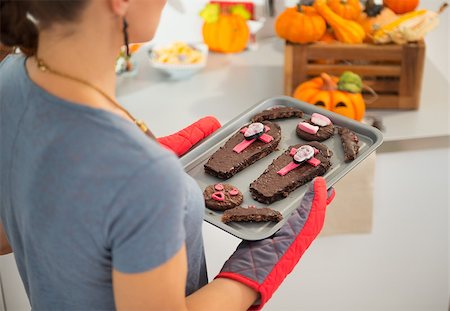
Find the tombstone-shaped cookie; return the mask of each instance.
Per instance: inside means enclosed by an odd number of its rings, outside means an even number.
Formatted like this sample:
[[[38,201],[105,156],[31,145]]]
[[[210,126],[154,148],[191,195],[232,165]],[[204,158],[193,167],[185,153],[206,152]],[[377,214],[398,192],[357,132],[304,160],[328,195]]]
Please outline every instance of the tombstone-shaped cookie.
[[[306,144],[300,144],[292,146],[272,162],[262,175],[250,184],[250,191],[253,198],[257,201],[262,203],[269,204],[287,197],[291,192],[318,176],[324,175],[331,166],[330,159],[333,153],[324,145],[318,142],[310,142]]]
[[[210,157],[204,167],[206,173],[222,179],[227,179],[274,151],[281,139],[281,130],[278,124],[268,121],[256,122],[242,128],[236,133],[218,150]]]

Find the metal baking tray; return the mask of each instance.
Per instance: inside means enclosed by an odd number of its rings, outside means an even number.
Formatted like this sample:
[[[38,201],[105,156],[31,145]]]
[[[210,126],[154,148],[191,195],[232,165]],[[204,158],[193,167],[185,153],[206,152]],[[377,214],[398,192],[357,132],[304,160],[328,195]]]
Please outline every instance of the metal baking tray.
[[[314,111],[330,118],[334,125],[348,128],[356,133],[360,141],[360,149],[357,158],[351,162],[345,163],[340,136],[336,133],[329,139],[321,143],[326,145],[334,152],[331,159],[332,165],[324,176],[328,187],[332,186],[360,163],[379,147],[383,140],[382,133],[375,128],[339,115],[316,106],[302,102],[290,97],[281,96],[268,99],[260,102],[226,124],[198,146],[180,159],[187,173],[195,179],[202,190],[211,184],[222,182],[230,183],[240,189],[244,196],[243,206],[254,205],[258,207],[267,206],[252,199],[249,189],[250,183],[259,177],[272,161],[279,156],[291,145],[307,142],[296,136],[296,126],[301,119],[295,118],[272,120],[281,126],[282,137],[277,150],[225,181],[205,173],[204,166],[209,157],[243,126],[249,123],[251,118],[256,114],[268,108],[281,105],[301,109],[305,114],[303,119],[307,119]],[[291,214],[299,205],[309,185],[309,182],[290,193],[287,198],[273,203],[268,206],[280,212],[283,216],[283,220],[277,223],[270,222],[264,223],[244,223],[234,222],[226,224],[221,221],[222,213],[205,208],[204,220],[239,238],[246,240],[258,240],[266,238],[274,234],[286,221]]]

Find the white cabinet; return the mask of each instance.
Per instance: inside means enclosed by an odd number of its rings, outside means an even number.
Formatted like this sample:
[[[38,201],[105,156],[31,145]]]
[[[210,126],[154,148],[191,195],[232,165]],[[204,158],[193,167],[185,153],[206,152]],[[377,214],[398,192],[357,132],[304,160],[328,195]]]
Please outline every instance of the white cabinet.
[[[0,311],[3,311],[4,307],[8,311],[27,311],[31,309],[28,300],[27,296],[18,272],[15,260],[13,255],[8,255],[4,256],[0,256],[0,275],[3,287],[3,292],[4,296],[3,299],[3,303],[0,295]]]

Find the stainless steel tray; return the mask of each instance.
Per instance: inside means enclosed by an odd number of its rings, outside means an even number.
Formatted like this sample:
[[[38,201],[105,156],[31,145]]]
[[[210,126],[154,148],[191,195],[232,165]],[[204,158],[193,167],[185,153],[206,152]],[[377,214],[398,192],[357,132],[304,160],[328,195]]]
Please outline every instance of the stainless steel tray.
[[[197,181],[203,191],[206,186],[224,181],[205,173],[203,166],[211,155],[220,147],[238,130],[250,121],[251,117],[265,109],[278,105],[300,108],[305,114],[304,119],[308,118],[312,113],[317,112],[330,118],[335,125],[348,128],[356,133],[360,141],[360,150],[357,158],[353,162],[344,163],[344,156],[340,136],[336,133],[333,137],[323,142],[335,153],[331,159],[332,166],[324,176],[329,187],[333,185],[355,167],[380,146],[383,140],[381,132],[377,129],[341,116],[310,104],[305,103],[289,97],[282,96],[268,99],[257,104],[229,122],[198,146],[180,159],[187,173]],[[271,204],[270,207],[282,213],[284,219],[278,223],[232,223],[226,224],[221,221],[222,212],[217,212],[205,208],[204,220],[239,238],[246,240],[259,240],[271,236],[281,227],[299,204],[307,189],[309,183],[290,193],[288,197],[280,201]],[[242,206],[255,205],[260,207],[265,205],[253,200],[249,191],[249,184],[261,175],[271,162],[285,151],[290,145],[306,142],[297,136],[295,130],[300,118],[273,120],[281,126],[282,137],[277,150],[225,181],[240,189],[244,196],[244,201]]]

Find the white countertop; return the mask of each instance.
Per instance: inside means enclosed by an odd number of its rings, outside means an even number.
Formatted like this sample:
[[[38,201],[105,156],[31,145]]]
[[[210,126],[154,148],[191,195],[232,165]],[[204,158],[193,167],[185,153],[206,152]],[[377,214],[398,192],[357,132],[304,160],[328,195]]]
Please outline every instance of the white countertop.
[[[144,119],[157,136],[170,134],[206,115],[214,115],[223,124],[250,107],[267,98],[283,94],[283,83],[284,42],[277,38],[269,38],[259,42],[259,49],[238,54],[209,54],[207,66],[200,72],[186,80],[172,81],[149,65],[147,54],[148,46],[141,49],[136,55],[139,65],[139,74],[132,78],[120,78],[117,90],[120,102],[130,110],[136,117]],[[448,43],[448,23],[440,25],[427,39],[427,48],[421,100],[419,110],[404,111],[392,110],[368,110],[367,115],[381,116],[385,127],[384,138],[386,142],[393,142],[425,138],[450,137],[449,116],[450,112],[449,95],[448,55]],[[435,62],[440,62],[439,67]]]

